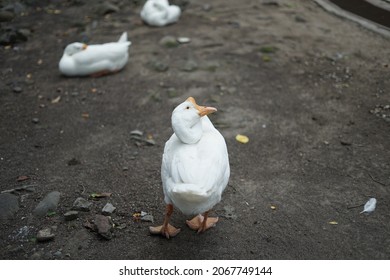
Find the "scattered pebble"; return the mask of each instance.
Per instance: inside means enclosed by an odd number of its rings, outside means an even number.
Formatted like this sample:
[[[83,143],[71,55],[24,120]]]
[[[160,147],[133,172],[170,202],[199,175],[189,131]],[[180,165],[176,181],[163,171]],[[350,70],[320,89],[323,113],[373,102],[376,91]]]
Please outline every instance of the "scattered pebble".
[[[46,216],[49,211],[55,211],[60,200],[60,192],[56,191],[52,191],[44,197],[45,198],[41,201],[39,203],[36,207],[33,212],[34,215],[38,217],[42,217]]]
[[[44,242],[49,241],[54,239],[55,235],[53,232],[54,231],[50,228],[46,228],[39,231],[36,237],[36,240],[39,242]]]
[[[143,132],[139,130],[134,130],[130,132],[130,135],[141,136],[143,136]]]
[[[196,61],[192,60],[188,60],[185,64],[181,69],[184,71],[188,72],[192,72],[198,69],[198,65]]]
[[[92,202],[90,202],[85,199],[81,197],[79,197],[74,201],[72,209],[78,211],[82,211],[87,212],[91,210]]]
[[[74,210],[73,210],[66,212],[64,215],[65,220],[68,221],[74,220],[78,218],[79,214],[79,212]]]
[[[2,193],[4,194],[0,194],[0,221],[9,219],[13,218],[16,213],[19,209],[19,206],[18,197],[12,194],[6,193]]]
[[[169,36],[164,36],[159,42],[159,44],[165,47],[170,48],[176,47],[180,44],[179,43],[174,36],[167,35]]]
[[[22,88],[20,86],[17,86],[13,87],[13,92],[16,93],[21,93],[22,92]]]
[[[111,203],[107,203],[103,208],[102,210],[102,214],[108,216],[109,216],[116,210],[116,206],[115,208]]]
[[[107,216],[96,214],[98,215],[95,215],[94,223],[97,231],[99,235],[108,240],[112,238],[112,230],[113,226],[111,221],[109,217]]]
[[[180,44],[186,44],[190,42],[191,40],[190,38],[186,37],[178,37],[177,40]]]
[[[78,160],[79,159],[74,158],[73,158],[67,162],[67,165],[69,166],[78,165],[82,163]]]
[[[32,123],[37,124],[39,123],[39,118],[32,118]]]

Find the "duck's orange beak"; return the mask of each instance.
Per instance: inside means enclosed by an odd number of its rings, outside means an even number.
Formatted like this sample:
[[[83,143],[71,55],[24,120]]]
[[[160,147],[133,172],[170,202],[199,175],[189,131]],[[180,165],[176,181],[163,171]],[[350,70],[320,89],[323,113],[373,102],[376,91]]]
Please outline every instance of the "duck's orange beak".
[[[82,48],[83,50],[87,49],[88,45],[87,44],[83,44]]]
[[[188,101],[194,104],[195,108],[198,110],[200,116],[202,117],[206,115],[210,114],[217,111],[217,109],[213,107],[200,106],[198,105],[193,97],[189,97],[186,101]]]

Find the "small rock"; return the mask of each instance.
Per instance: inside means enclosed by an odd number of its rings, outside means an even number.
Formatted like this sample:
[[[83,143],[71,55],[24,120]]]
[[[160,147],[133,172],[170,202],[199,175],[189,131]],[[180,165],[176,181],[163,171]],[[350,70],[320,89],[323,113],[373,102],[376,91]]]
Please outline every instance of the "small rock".
[[[163,62],[157,61],[155,61],[152,65],[153,69],[158,72],[164,72],[168,70],[169,68],[169,66]]]
[[[306,23],[307,22],[306,19],[302,18],[304,17],[299,16],[295,16],[295,21],[301,23]]]
[[[204,4],[202,7],[203,10],[206,11],[210,11],[212,7],[210,4]]]
[[[81,164],[81,163],[78,159],[74,158],[73,158],[67,162],[67,165],[70,166]]]
[[[36,238],[38,242],[42,242],[49,241],[53,239],[54,239],[55,235],[52,231],[52,229],[50,228],[45,228],[47,229],[40,230],[37,235]]]
[[[191,39],[187,37],[178,37],[177,40],[180,44],[185,44],[191,42]]]
[[[39,123],[39,118],[32,118],[32,123],[37,124]]]
[[[35,209],[34,208],[33,214],[38,217],[43,217],[50,211],[55,211],[60,200],[60,192],[56,191],[53,191],[46,195],[44,199],[39,203]]]
[[[16,87],[13,87],[13,92],[16,93],[21,93],[22,92],[22,88],[18,86],[14,86]]]
[[[72,210],[67,212],[64,215],[65,220],[68,221],[74,220],[78,218],[79,212],[77,211]]]
[[[102,210],[102,214],[108,216],[109,216],[115,211],[116,207],[114,207],[111,203],[107,203],[103,208]]]
[[[115,13],[120,11],[119,7],[109,2],[106,1],[102,3],[97,7],[97,14],[105,16],[104,15],[111,13]]]
[[[171,36],[167,35],[169,36],[165,36],[160,40],[159,44],[168,48],[171,48],[176,47],[180,44],[179,43],[174,36]]]
[[[2,193],[4,194],[0,194],[0,221],[9,219],[13,218],[16,213],[19,209],[19,206],[18,197],[14,195],[7,193]]]
[[[62,256],[62,252],[61,251],[57,251],[52,255],[57,258],[61,258]]]
[[[141,221],[150,222],[154,223],[152,222],[154,222],[154,217],[152,215],[148,214],[147,214],[143,216],[141,214]]]
[[[130,135],[139,136],[143,136],[143,132],[139,130],[134,130],[130,132]]]
[[[237,219],[237,215],[234,207],[233,207],[229,205],[228,205],[224,207],[224,212],[225,210],[224,217],[235,220]]]
[[[279,1],[277,0],[262,0],[262,4],[264,5],[275,6],[279,6]]]
[[[10,12],[11,11],[0,10],[0,22],[5,22],[13,20],[15,17],[14,13]]]
[[[350,141],[346,140],[340,140],[341,145],[346,146],[351,146],[352,144]]]
[[[81,197],[78,197],[73,204],[73,205],[72,209],[78,211],[82,211],[87,212],[91,210],[92,202],[90,202],[85,199]]]
[[[110,218],[106,216],[97,214],[95,217],[94,223],[96,227],[96,229],[99,235],[108,240],[112,238],[112,229],[113,227]]]
[[[193,60],[188,60],[182,69],[184,71],[188,72],[192,72],[198,69],[198,64]]]

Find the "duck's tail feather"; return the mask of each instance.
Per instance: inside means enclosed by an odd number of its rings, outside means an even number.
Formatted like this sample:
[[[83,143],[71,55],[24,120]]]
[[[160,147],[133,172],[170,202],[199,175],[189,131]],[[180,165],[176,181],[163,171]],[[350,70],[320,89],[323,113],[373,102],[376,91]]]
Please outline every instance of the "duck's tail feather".
[[[131,43],[128,39],[128,37],[127,32],[123,32],[118,41],[118,43],[128,43],[128,45],[131,45]]]

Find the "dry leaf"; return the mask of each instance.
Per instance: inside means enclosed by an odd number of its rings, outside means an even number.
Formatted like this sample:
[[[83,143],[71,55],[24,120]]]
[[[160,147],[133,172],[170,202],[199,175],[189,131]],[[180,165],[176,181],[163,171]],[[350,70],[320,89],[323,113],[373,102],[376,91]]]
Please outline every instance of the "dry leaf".
[[[93,193],[89,196],[94,199],[95,199],[107,197],[110,197],[112,193]]]
[[[96,93],[97,91],[97,89],[95,88],[91,88],[91,93]]]
[[[61,96],[59,96],[57,97],[50,102],[53,104],[55,104],[60,102],[61,98]]]
[[[236,137],[236,140],[241,143],[245,144],[249,142],[249,138],[247,136],[238,134]]]
[[[270,207],[272,210],[276,210],[276,206],[272,205]]]
[[[23,175],[21,177],[20,175],[17,179],[18,182],[24,181],[30,179],[30,177]]]
[[[334,225],[338,225],[338,222],[336,221],[330,221],[329,224]]]
[[[85,119],[89,118],[89,113],[82,113],[82,117]]]

